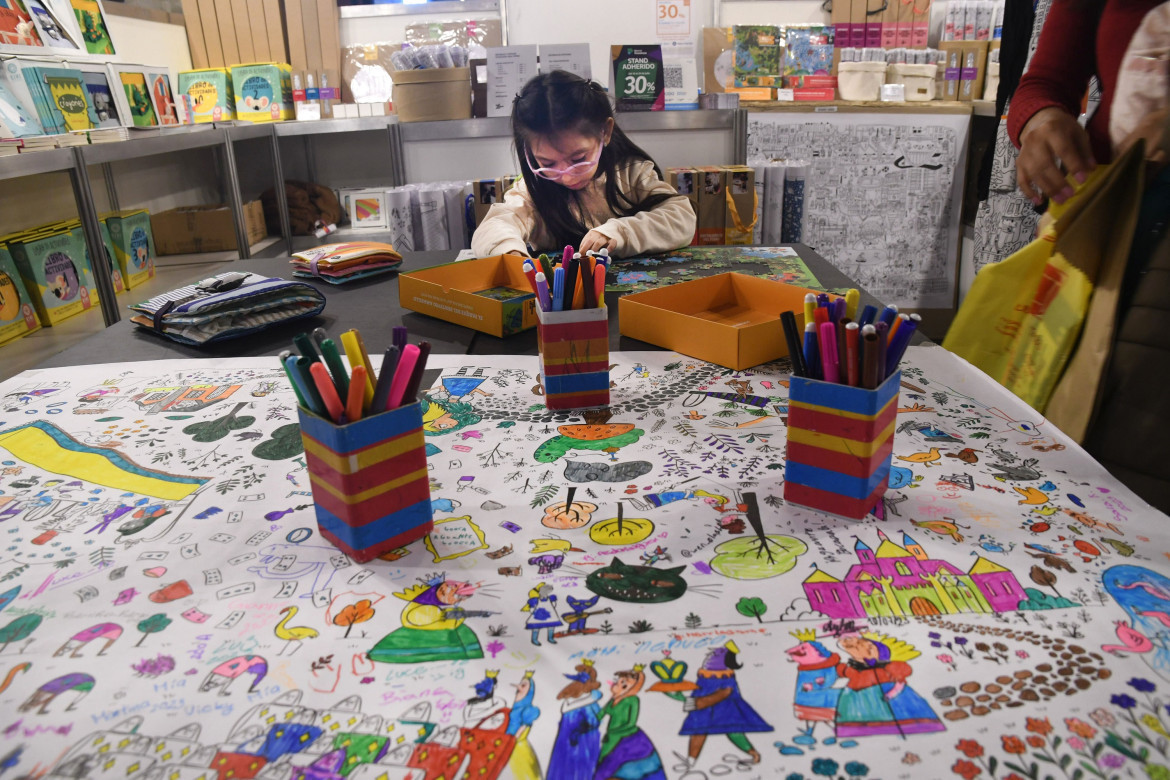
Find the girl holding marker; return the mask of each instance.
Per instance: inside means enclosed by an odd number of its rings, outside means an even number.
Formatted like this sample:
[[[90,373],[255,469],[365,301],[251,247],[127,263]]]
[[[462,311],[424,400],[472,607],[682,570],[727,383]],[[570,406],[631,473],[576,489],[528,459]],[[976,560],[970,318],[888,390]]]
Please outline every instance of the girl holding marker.
[[[527,256],[529,244],[539,251],[572,246],[582,253],[608,249],[611,255],[624,257],[671,250],[690,244],[697,220],[689,200],[664,181],[656,163],[617,127],[607,92],[600,85],[564,71],[552,71],[529,80],[513,104],[512,118],[515,146],[523,179],[507,192],[502,202],[493,205],[473,236],[472,248],[478,257],[509,253]]]

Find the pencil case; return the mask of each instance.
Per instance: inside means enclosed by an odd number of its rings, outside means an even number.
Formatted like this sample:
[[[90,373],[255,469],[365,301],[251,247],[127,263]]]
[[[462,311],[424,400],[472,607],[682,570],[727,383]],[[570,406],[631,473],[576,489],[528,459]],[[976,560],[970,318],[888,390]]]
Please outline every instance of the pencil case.
[[[248,335],[277,324],[314,316],[322,311],[326,302],[323,294],[308,284],[244,272],[227,272],[175,290],[129,307],[135,313],[131,320],[144,328],[176,342],[197,346]]]

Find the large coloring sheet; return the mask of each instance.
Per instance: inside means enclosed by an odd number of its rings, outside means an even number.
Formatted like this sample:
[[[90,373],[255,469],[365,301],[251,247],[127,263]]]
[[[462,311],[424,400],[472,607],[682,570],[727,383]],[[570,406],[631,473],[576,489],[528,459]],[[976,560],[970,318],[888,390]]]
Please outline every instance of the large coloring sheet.
[[[1166,777],[1169,772],[1170,538],[1166,518],[1133,497],[1074,445],[978,372],[937,347],[912,348],[904,365],[890,490],[872,515],[853,523],[787,506],[782,498],[788,395],[785,363],[734,372],[669,352],[613,354],[613,407],[601,412],[549,414],[542,403],[533,357],[436,357],[443,376],[424,396],[435,527],[429,537],[359,566],[319,538],[291,393],[274,359],[124,364],[26,372],[0,388],[0,777],[70,778],[491,780],[495,778],[1042,778]]]
[[[900,306],[923,308],[952,308],[957,277],[961,207],[970,114],[750,113],[747,160],[802,159],[811,165],[804,191],[804,242],[878,299]]]

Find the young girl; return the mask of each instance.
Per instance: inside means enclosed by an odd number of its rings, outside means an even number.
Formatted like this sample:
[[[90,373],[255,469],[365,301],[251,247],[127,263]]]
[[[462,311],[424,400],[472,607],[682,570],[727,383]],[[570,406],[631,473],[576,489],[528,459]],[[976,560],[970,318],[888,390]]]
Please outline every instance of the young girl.
[[[508,253],[526,255],[529,245],[539,250],[557,250],[571,244],[582,253],[607,249],[612,256],[631,256],[675,249],[691,243],[697,220],[689,201],[663,180],[658,166],[616,126],[608,95],[600,85],[564,71],[553,71],[530,80],[513,103],[512,120],[515,146],[523,178],[505,194],[503,202],[493,205],[473,236],[472,248],[479,257]]]

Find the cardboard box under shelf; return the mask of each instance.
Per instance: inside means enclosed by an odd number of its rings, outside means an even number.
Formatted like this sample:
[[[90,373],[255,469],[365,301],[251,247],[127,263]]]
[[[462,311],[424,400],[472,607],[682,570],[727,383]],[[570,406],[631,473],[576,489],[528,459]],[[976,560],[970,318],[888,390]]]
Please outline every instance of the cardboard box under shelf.
[[[500,255],[473,260],[446,264],[398,275],[400,305],[404,308],[428,315],[499,337],[503,337],[534,327],[536,323],[536,300],[522,269],[524,258],[514,255]],[[484,294],[496,290],[499,297]]]
[[[786,356],[788,352],[780,320],[781,311],[794,311],[800,329],[804,326],[803,307],[804,295],[816,291],[737,273],[726,273],[623,296],[619,300],[620,334],[735,370],[741,370]]]
[[[238,246],[231,210],[227,205],[183,207],[150,215],[151,229],[158,256],[235,250]],[[249,245],[253,245],[263,240],[268,234],[261,201],[255,200],[242,205]]]

